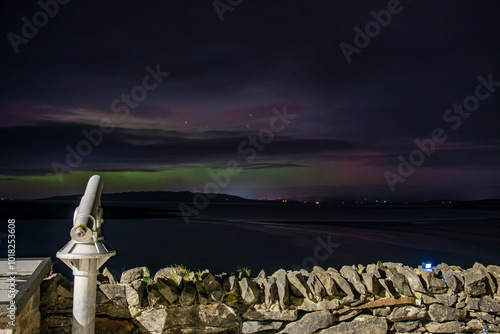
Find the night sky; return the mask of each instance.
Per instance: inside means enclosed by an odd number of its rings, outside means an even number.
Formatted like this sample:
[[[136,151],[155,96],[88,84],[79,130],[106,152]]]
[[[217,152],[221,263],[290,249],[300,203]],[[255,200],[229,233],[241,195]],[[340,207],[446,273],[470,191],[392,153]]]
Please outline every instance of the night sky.
[[[162,190],[169,191],[212,191],[216,180],[220,192],[251,198],[304,198],[312,195],[397,200],[500,198],[500,3],[496,1],[305,1],[224,0],[216,1],[67,1],[2,1],[0,11],[1,46],[0,85],[0,196],[6,198],[33,198],[82,193],[89,176],[98,173],[103,177],[106,192]]]

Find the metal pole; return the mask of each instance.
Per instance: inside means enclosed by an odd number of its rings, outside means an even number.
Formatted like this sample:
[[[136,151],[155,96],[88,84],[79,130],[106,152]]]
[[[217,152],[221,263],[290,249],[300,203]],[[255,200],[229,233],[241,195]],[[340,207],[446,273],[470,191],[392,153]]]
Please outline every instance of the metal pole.
[[[80,261],[80,270],[74,269],[74,285],[73,308],[73,319],[72,334],[93,334],[95,331],[95,320],[96,298],[97,272],[97,264],[96,259],[85,259]]]

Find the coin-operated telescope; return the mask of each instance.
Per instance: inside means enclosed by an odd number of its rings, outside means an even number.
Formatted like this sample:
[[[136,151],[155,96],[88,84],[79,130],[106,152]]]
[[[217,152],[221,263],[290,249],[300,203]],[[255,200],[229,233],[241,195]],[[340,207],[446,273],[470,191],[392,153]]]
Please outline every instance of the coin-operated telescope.
[[[78,207],[76,208],[73,219],[73,226],[70,232],[71,240],[55,255],[73,270],[74,280],[73,321],[72,334],[91,334],[95,332],[96,287],[98,270],[110,257],[115,255],[116,251],[106,242],[101,234],[102,216],[103,212],[100,200],[103,184],[99,175],[94,175],[89,179],[87,187]]]

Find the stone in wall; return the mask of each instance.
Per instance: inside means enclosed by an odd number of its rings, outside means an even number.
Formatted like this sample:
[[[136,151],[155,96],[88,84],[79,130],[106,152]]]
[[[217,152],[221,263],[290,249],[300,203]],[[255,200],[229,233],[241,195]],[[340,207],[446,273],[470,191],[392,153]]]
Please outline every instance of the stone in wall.
[[[350,283],[351,283],[355,290],[361,295],[365,295],[366,293],[366,289],[365,285],[362,284],[361,278],[356,270],[349,266],[343,266],[340,271],[340,274]]]
[[[260,333],[261,332],[270,331],[272,332],[277,330],[281,328],[283,322],[279,322],[275,321],[271,322],[253,321],[245,321],[242,326],[242,328],[241,332],[244,334]]]
[[[422,271],[421,276],[426,285],[426,288],[427,292],[434,294],[438,294],[445,293],[447,292],[448,288],[444,280],[444,279],[439,278],[434,272],[423,272]]]
[[[372,295],[378,295],[382,287],[379,282],[376,275],[372,273],[362,273],[362,279],[368,293]]]
[[[449,321],[464,320],[467,315],[467,311],[462,309],[457,309],[439,304],[430,305],[428,313],[430,318],[432,321],[441,323],[442,322]]]
[[[279,269],[279,270],[274,273],[273,272],[272,278],[273,276],[276,280],[276,285],[279,303],[281,310],[286,310],[290,303],[289,294],[289,285],[286,271],[283,269]]]
[[[120,283],[123,284],[127,284],[132,282],[136,280],[141,280],[145,277],[150,277],[151,275],[148,268],[146,267],[141,267],[137,268],[134,268],[127,270],[123,272],[120,279]]]
[[[403,274],[401,274],[394,269],[388,268],[390,269],[385,270],[387,276],[390,281],[391,281],[394,288],[397,293],[402,296],[413,296],[413,293],[408,282],[406,278]]]
[[[428,312],[424,308],[413,306],[402,306],[400,307],[395,307],[392,312],[386,319],[392,322],[407,321],[415,320],[424,319]]]
[[[312,271],[310,275],[308,277],[306,282],[308,287],[312,294],[314,302],[315,301],[319,301],[323,299],[326,295],[326,290],[314,271]]]
[[[335,297],[339,297],[345,295],[343,291],[341,291],[337,284],[331,275],[326,271],[322,268],[316,265],[313,269],[314,274],[319,280],[323,286],[327,295],[330,296]]]
[[[327,328],[333,324],[334,318],[332,314],[328,311],[316,311],[305,315],[297,321],[291,323],[286,326],[282,332],[282,333],[295,334],[311,334],[321,329]]]
[[[249,305],[253,304],[259,301],[261,290],[258,285],[257,283],[256,283],[252,280],[248,278],[243,278],[238,282],[240,289],[241,293],[241,297],[246,304]]]
[[[328,268],[327,272],[329,273],[335,282],[342,292],[343,295],[347,295],[348,298],[354,300],[355,296],[353,290],[348,282],[337,270],[332,268]]]
[[[433,322],[427,323],[425,326],[426,330],[431,333],[460,333],[464,332],[465,328],[466,328],[464,323],[457,321],[451,321],[449,322],[439,323]]]
[[[385,318],[380,317],[376,317],[369,315],[361,315],[349,322],[345,322],[320,331],[319,334],[343,334],[347,333],[366,334],[383,334],[387,333],[388,326]]]
[[[313,299],[313,297],[309,287],[306,282],[306,281],[303,276],[303,274],[297,271],[287,272],[287,280],[288,280],[291,291],[295,296],[304,298]]]
[[[203,285],[205,289],[205,291],[208,297],[211,301],[219,302],[223,299],[225,294],[221,284],[220,282],[213,274],[209,273],[203,280]]]
[[[500,266],[494,265],[488,265],[487,268],[488,273],[496,280],[497,286],[496,294],[499,295],[500,295]],[[494,290],[493,292],[495,292]]]
[[[454,306],[456,303],[458,298],[456,295],[452,294],[438,294],[432,295],[428,294],[430,295],[422,295],[421,297],[422,303],[427,304],[425,305],[438,303],[447,306]]]
[[[197,295],[197,291],[196,286],[193,282],[186,282],[183,287],[182,291],[179,298],[179,302],[181,306],[190,306],[194,304],[196,300]]]
[[[276,281],[276,278],[271,276],[271,277],[263,279],[264,301],[265,305],[269,308],[274,302],[278,300],[278,289]]]

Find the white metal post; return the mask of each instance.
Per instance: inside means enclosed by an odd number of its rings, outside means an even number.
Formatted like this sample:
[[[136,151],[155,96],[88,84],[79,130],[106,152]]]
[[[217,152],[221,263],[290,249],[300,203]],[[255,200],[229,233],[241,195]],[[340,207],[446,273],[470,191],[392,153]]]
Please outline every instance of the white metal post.
[[[102,213],[100,198],[103,186],[100,176],[95,175],[90,178],[84,195],[81,200],[80,205],[75,211],[73,222],[73,227],[70,232],[71,240],[55,255],[73,270],[74,280],[73,313],[73,321],[72,334],[95,334],[96,294],[98,269],[112,256],[116,254],[115,250],[107,243],[101,235]]]
[[[84,259],[79,260],[80,270],[74,269],[74,285],[73,308],[73,321],[72,334],[93,334],[95,331],[95,320],[96,298],[97,272],[97,264],[96,259]]]

